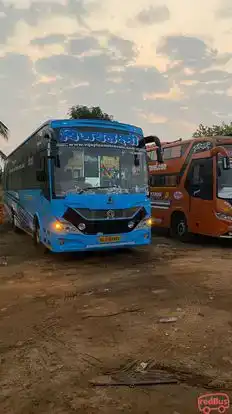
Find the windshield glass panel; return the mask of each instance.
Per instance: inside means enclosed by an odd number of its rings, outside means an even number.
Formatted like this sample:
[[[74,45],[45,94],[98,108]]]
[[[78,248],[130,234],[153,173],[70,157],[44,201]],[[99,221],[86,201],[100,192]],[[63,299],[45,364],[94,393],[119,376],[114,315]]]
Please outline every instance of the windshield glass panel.
[[[112,147],[107,147],[83,146],[81,147],[64,145],[59,147],[60,168],[55,167],[54,172],[54,190],[56,196],[64,196],[70,193],[109,192],[136,193],[147,191],[148,181],[148,175],[145,149],[140,149]]]
[[[232,199],[232,168],[228,170],[223,170],[222,161],[222,157],[218,155],[217,162],[217,194],[219,198],[226,199]],[[229,153],[231,166],[232,167],[232,145],[228,146],[229,145],[223,145]]]

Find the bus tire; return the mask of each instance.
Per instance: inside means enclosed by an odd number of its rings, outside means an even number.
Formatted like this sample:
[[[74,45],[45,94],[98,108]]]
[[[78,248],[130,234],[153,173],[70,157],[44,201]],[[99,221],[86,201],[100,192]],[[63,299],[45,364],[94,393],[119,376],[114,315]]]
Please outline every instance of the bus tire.
[[[36,218],[34,224],[33,239],[34,245],[38,247],[39,246],[41,245],[40,236],[40,227],[37,219]]]
[[[11,222],[12,228],[15,233],[20,233],[21,231],[21,229],[17,226],[16,221],[16,219],[14,211],[12,209],[11,218]]]
[[[171,220],[171,232],[170,230],[171,237],[172,237],[180,241],[185,242],[189,241],[191,237],[190,238],[190,234],[188,231],[188,227],[186,218],[184,214],[185,213],[177,212],[175,213],[173,213]]]
[[[50,253],[50,251],[46,246],[45,247],[41,241],[40,236],[40,226],[37,218],[35,218],[34,225],[33,237],[33,241],[35,246],[41,249],[41,252],[46,253]]]

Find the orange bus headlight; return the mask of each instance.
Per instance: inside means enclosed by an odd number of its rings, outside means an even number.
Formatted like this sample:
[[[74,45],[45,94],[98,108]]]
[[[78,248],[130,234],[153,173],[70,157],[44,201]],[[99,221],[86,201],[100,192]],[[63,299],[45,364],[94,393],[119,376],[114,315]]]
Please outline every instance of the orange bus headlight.
[[[223,213],[216,212],[215,214],[217,218],[221,220],[228,221],[232,222],[232,216],[228,215],[227,215]]]
[[[58,221],[56,221],[52,223],[52,228],[57,232],[59,232],[64,231],[64,227],[62,223]]]
[[[65,220],[61,219],[57,220],[55,220],[51,225],[52,231],[54,231],[56,233],[80,233],[80,231],[73,225]]]

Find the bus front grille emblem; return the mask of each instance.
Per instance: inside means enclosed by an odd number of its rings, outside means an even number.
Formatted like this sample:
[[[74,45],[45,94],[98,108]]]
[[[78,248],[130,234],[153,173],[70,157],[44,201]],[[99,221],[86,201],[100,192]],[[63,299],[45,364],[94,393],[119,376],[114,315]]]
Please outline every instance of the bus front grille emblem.
[[[115,217],[115,212],[112,210],[108,210],[106,214],[108,219],[111,219]]]
[[[112,204],[113,202],[113,200],[111,196],[109,196],[107,203],[108,204]]]

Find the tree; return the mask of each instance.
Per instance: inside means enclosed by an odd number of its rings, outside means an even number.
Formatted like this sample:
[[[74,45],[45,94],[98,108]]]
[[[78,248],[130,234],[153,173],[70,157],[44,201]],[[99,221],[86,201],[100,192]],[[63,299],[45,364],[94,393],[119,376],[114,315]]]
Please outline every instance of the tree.
[[[6,158],[6,156],[0,149],[0,186],[2,182],[2,175],[3,171],[2,169],[2,165],[4,162]]]
[[[93,107],[89,107],[81,105],[77,105],[71,107],[68,112],[68,116],[72,119],[100,119],[108,121],[113,121],[113,116],[103,112],[101,108],[99,106]]]
[[[195,138],[205,136],[231,136],[232,134],[232,122],[229,123],[231,124],[225,124],[223,121],[221,125],[214,125],[210,127],[206,126],[205,126],[202,124],[199,125],[198,129],[194,132],[193,137]]]
[[[6,140],[8,140],[8,137],[9,131],[7,127],[4,123],[0,121],[0,135]]]

